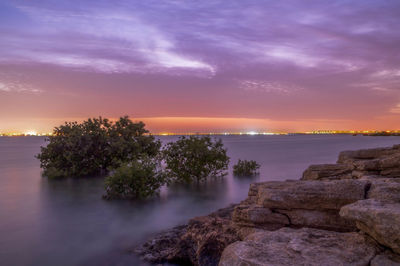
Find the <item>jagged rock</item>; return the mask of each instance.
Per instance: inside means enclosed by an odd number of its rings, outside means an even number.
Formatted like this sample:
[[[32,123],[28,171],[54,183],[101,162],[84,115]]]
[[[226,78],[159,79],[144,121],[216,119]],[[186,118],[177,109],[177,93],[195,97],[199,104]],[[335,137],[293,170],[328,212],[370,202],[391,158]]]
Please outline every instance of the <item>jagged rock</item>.
[[[186,258],[178,258],[178,252],[177,248],[180,240],[182,236],[186,231],[188,225],[181,225],[183,226],[178,226],[166,231],[159,234],[136,249],[135,252],[141,255],[143,259],[149,262],[155,263],[164,262],[185,262]]]
[[[319,165],[312,165],[307,168],[303,173],[301,180],[323,180],[344,179],[351,179],[352,177],[352,171],[354,167],[344,164],[323,164]]]
[[[372,260],[370,265],[373,266],[400,266],[400,256],[393,253],[389,251],[387,251],[374,257],[374,259]]]
[[[223,253],[219,265],[224,266],[247,265],[258,266],[320,265],[332,266],[343,265],[368,265],[370,261],[378,251],[376,244],[370,239],[362,234],[354,233],[342,233],[306,228],[296,230],[289,228],[283,228],[276,231],[265,231],[249,235],[244,241],[235,242],[227,247]]]
[[[382,245],[390,248],[395,252],[400,254],[400,203],[386,202],[378,201],[374,199],[370,199],[366,200],[361,200],[355,203],[343,207],[340,211],[340,215],[348,219],[352,219],[356,221],[356,225],[359,229],[372,237]]]
[[[231,225],[231,216],[234,205],[217,211],[207,216],[198,217],[191,219],[187,225],[175,228],[169,231],[164,232],[150,240],[137,249],[136,252],[141,255],[143,259],[154,263],[171,262],[173,263],[206,266],[218,265],[219,260],[222,252],[226,246],[240,239],[236,230]]]

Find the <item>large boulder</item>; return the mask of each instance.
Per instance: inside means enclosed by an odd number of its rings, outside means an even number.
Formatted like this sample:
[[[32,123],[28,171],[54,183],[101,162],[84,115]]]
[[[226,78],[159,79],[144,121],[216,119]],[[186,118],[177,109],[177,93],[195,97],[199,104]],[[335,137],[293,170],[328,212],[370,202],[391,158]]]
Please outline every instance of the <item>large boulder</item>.
[[[371,260],[375,256],[378,251],[376,244],[366,236],[358,233],[341,233],[329,231],[306,228],[296,230],[289,228],[283,228],[276,231],[267,231],[255,233],[250,235],[243,241],[236,242],[228,246],[223,253],[219,265],[222,266],[237,266],[241,265],[262,266],[321,265],[331,266],[344,265],[368,265]]]
[[[357,230],[353,221],[344,219],[339,215],[339,211],[342,206],[352,203],[365,198],[365,194],[370,184],[369,180],[336,180],[334,181],[277,181],[261,183],[251,186],[249,193],[249,197],[235,208],[233,215],[234,224],[239,228],[241,237],[254,232],[251,228],[255,229],[276,230],[285,226],[298,228],[303,227],[317,228],[344,232]]]
[[[367,200],[361,200],[352,204],[343,207],[340,211],[340,215],[345,218],[354,220],[358,228],[372,237],[378,242],[384,246],[391,248],[395,252],[400,254],[400,203],[394,202],[379,201],[375,199],[369,199]]]

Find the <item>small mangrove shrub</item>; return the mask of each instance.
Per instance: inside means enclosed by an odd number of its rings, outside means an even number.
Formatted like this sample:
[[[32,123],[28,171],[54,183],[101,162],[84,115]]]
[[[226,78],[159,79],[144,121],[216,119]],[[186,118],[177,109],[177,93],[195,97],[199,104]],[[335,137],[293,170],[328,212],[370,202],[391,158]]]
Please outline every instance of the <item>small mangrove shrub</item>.
[[[243,160],[239,159],[237,163],[233,166],[233,174],[236,176],[253,176],[258,174],[259,173],[258,171],[260,167],[260,166],[256,161],[252,160]]]
[[[136,161],[129,163],[125,163],[118,168],[105,179],[105,188],[106,194],[103,198],[110,199],[144,199],[152,196],[158,193],[161,186],[167,183],[167,180],[165,174],[159,170],[158,164],[155,160],[145,159],[140,161]]]
[[[194,136],[186,137],[184,136],[179,138],[176,142],[171,142],[166,145],[162,151],[162,156],[166,165],[165,170],[167,175],[174,181],[179,182],[190,183],[194,181],[200,182],[205,180],[209,177],[217,177],[225,175],[228,167],[229,159],[221,139],[217,140],[213,140],[208,136],[201,136],[203,137]]]

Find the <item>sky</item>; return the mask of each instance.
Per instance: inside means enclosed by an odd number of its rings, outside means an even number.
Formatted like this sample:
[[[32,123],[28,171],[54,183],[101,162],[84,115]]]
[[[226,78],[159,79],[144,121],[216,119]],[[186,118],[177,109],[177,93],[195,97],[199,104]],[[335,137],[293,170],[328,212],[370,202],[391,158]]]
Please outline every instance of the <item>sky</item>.
[[[0,0],[0,132],[25,131],[47,132],[65,121],[80,121],[85,118],[101,116],[111,118],[128,115],[134,120],[142,120],[153,133],[168,132],[283,131],[290,132],[320,130],[392,130],[400,128],[400,1],[374,1],[366,0],[344,1],[332,1],[206,0],[201,1],[169,0],[95,0]]]

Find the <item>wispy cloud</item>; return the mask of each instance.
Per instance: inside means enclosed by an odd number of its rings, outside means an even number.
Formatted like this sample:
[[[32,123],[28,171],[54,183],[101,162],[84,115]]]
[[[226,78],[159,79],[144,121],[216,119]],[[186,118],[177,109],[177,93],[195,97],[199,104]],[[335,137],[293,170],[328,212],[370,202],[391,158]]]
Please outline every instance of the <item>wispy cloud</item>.
[[[239,85],[243,90],[251,92],[273,93],[284,94],[291,94],[303,89],[302,87],[292,84],[285,82],[272,81],[250,80],[241,80],[243,81],[238,81],[240,85]]]
[[[205,72],[205,75],[212,75],[216,72],[213,66],[191,56],[181,54],[176,49],[174,39],[168,36],[156,28],[144,22],[133,14],[118,13],[114,14],[108,10],[93,10],[89,8],[83,12],[75,12],[55,10],[28,6],[18,6],[20,10],[29,16],[41,29],[41,33],[31,39],[29,45],[20,46],[12,52],[19,55],[13,60],[46,63],[108,73],[143,72],[161,72],[188,70]],[[51,42],[43,42],[44,33]],[[2,61],[10,60],[8,55]],[[15,41],[9,38],[9,42]]]
[[[8,92],[27,93],[33,93],[35,94],[44,92],[41,90],[36,88],[29,84],[18,82],[1,82],[0,80],[0,92]]]

